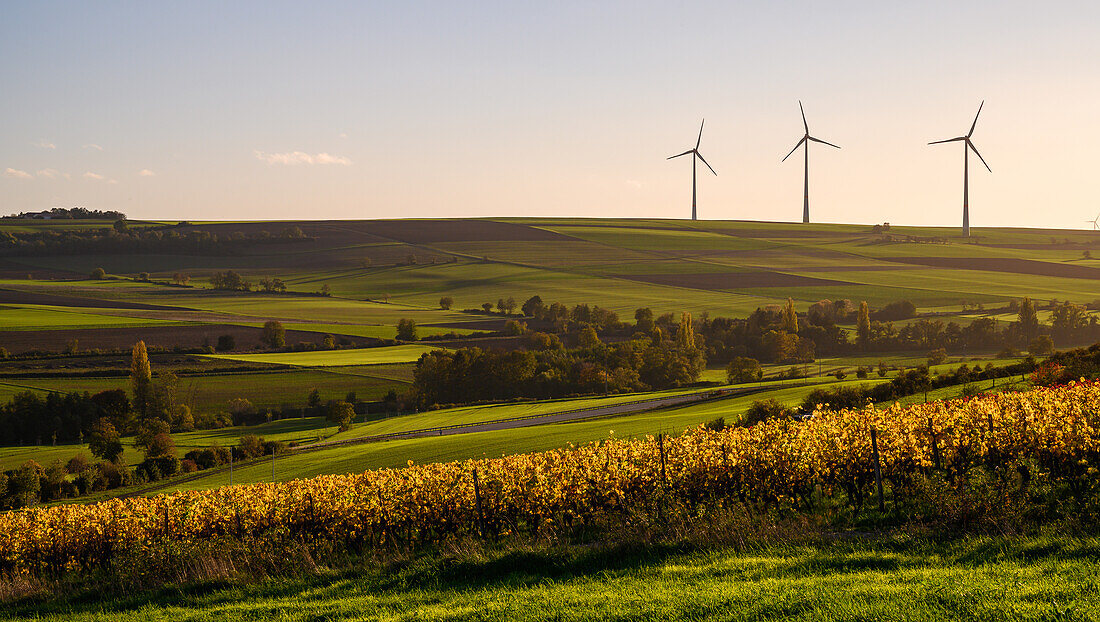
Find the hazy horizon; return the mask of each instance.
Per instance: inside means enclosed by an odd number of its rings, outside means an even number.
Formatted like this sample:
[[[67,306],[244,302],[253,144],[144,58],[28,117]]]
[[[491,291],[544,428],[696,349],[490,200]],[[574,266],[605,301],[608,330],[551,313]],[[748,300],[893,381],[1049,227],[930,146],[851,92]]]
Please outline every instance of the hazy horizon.
[[[693,146],[701,117],[707,120],[700,150],[719,175],[699,175],[700,219],[795,221],[802,217],[802,157],[779,162],[803,134],[797,100],[804,103],[812,134],[841,146],[839,151],[816,144],[811,152],[810,207],[813,221],[958,227],[961,219],[962,153],[958,144],[927,146],[927,142],[965,134],[982,99],[987,101],[973,139],[994,173],[971,162],[971,225],[1087,229],[1099,210],[1089,158],[1100,133],[1093,111],[1100,44],[1090,31],[1100,11],[1096,4],[950,3],[898,6],[864,2],[685,6],[565,3],[551,6],[416,4],[393,5],[326,4],[152,4],[6,3],[0,34],[3,126],[0,130],[0,213],[75,206],[120,210],[137,219],[244,220],[495,216],[689,218],[691,163],[664,159]]]

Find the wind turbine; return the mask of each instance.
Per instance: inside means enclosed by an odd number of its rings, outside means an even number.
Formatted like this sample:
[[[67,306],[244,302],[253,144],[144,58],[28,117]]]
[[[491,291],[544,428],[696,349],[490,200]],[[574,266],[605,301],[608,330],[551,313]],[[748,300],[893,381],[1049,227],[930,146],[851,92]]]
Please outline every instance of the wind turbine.
[[[808,165],[809,141],[813,141],[841,149],[836,145],[814,137],[810,135],[803,107],[799,99],[799,104],[805,131],[804,135],[800,140],[781,162],[785,161],[788,158],[801,146],[805,145],[804,162],[804,200],[803,223],[809,223],[808,178]]]
[[[1085,222],[1089,222],[1093,224],[1093,230],[1100,230],[1100,214],[1098,214],[1097,218],[1093,220],[1089,221]]]
[[[931,142],[929,145],[963,141],[964,143],[964,181],[963,204],[963,237],[970,237],[970,232],[968,202],[968,178],[969,162],[968,158],[970,150],[973,150],[985,166],[990,173],[992,171],[976,148],[970,138],[974,132],[979,115],[984,104],[984,99],[980,105],[968,134],[955,138]]]
[[[717,175],[713,168],[706,161],[698,150],[701,140],[701,136],[705,119],[701,123],[699,133],[695,147],[682,153],[666,158],[669,160],[691,154],[693,163],[692,168],[692,221],[697,220],[697,204],[696,199],[697,195],[696,186],[696,158],[702,161],[715,176]]]

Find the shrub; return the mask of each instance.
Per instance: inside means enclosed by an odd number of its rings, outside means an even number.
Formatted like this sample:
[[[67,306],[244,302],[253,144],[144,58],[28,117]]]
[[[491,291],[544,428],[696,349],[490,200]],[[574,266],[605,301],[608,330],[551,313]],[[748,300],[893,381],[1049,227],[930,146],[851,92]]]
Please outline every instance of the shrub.
[[[740,421],[740,425],[745,426],[751,426],[761,422],[773,419],[786,418],[792,416],[792,411],[782,404],[773,398],[755,401],[745,412]]]
[[[102,280],[106,279],[106,273],[104,269],[97,267],[90,272],[90,278],[94,280]]]
[[[90,463],[87,457],[82,452],[72,457],[66,464],[65,468],[67,473],[72,474],[80,473],[86,470],[90,467]]]
[[[341,432],[350,429],[355,413],[352,405],[342,401],[333,401],[328,404],[326,416],[327,420],[338,425]]]
[[[396,339],[400,341],[414,341],[418,340],[416,323],[413,319],[403,318],[398,321],[396,328]]]
[[[734,357],[727,366],[727,379],[729,383],[734,384],[753,382],[761,378],[762,374],[759,362],[755,359],[746,357]]]
[[[1050,336],[1046,335],[1040,335],[1028,343],[1028,353],[1034,356],[1048,356],[1054,352],[1054,343]]]
[[[264,454],[264,448],[263,439],[253,434],[249,434],[239,438],[236,454],[242,459],[251,459],[256,458]]]
[[[279,349],[286,346],[286,335],[284,327],[279,321],[274,320],[270,320],[264,323],[261,339],[262,342],[272,349]]]

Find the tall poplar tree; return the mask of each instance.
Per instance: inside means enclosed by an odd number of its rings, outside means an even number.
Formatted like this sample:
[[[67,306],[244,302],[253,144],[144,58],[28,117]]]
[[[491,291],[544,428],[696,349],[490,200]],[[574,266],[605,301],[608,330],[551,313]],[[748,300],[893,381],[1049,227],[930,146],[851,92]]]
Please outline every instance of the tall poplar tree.
[[[798,324],[797,315],[794,308],[793,299],[789,297],[783,312],[782,320],[783,330],[791,334],[798,334]]]
[[[858,312],[857,321],[857,339],[861,347],[865,349],[870,345],[871,331],[868,305],[865,301],[861,301]]]
[[[1018,322],[1025,339],[1029,341],[1035,337],[1038,331],[1039,323],[1036,310],[1032,301],[1029,297],[1025,297],[1020,306],[1018,313]]]
[[[130,376],[131,386],[133,397],[133,405],[136,412],[143,418],[148,416],[153,398],[153,393],[151,369],[146,347],[143,341],[139,341],[133,346]]]
[[[682,347],[689,348],[694,348],[695,344],[693,323],[691,314],[686,312],[682,312],[679,333],[679,340]]]

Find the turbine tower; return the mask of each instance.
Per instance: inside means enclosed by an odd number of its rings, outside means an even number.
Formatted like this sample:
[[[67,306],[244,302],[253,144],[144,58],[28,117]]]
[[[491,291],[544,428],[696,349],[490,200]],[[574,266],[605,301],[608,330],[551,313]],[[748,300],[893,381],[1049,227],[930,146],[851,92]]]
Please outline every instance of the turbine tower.
[[[692,168],[692,221],[697,220],[697,206],[696,175],[696,158],[702,161],[715,176],[717,175],[713,168],[706,161],[698,150],[701,140],[701,136],[705,119],[701,123],[699,133],[695,147],[682,153],[666,158],[669,160],[691,154],[693,163]]]
[[[984,99],[980,105],[968,134],[950,139],[931,142],[930,145],[962,141],[964,144],[964,174],[963,209],[963,237],[970,237],[969,211],[968,208],[968,180],[969,162],[968,158],[970,150],[974,151],[988,171],[991,172],[990,168],[976,148],[970,138],[974,132],[979,115],[984,104]]]
[[[808,166],[809,141],[821,143],[839,149],[839,146],[811,136],[809,132],[808,126],[802,105],[799,99],[799,104],[805,131],[804,135],[791,151],[780,161],[782,162],[789,158],[800,146],[805,146],[804,161],[804,200],[803,223],[810,223],[809,217]]]

